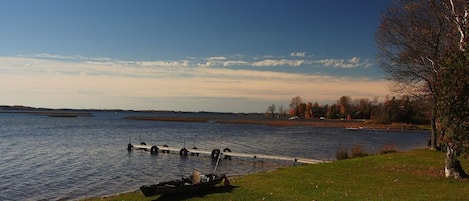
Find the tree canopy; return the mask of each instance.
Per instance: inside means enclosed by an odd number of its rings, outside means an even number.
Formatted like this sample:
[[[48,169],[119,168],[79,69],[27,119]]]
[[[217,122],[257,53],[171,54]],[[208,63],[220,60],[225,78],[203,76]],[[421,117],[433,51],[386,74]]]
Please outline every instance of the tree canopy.
[[[445,172],[447,177],[451,176],[457,179],[468,175],[460,168],[460,164],[455,157],[462,153],[468,152],[469,133],[469,73],[469,62],[467,49],[468,17],[469,0],[403,0],[399,1],[384,14],[376,36],[376,42],[378,49],[378,60],[384,70],[392,80],[396,81],[395,91],[423,97],[423,100],[430,100],[432,107],[432,113],[431,117],[432,127],[431,144],[432,148],[436,148],[437,134],[437,122],[439,122],[438,128],[441,133],[440,137],[447,150],[447,156],[445,166]]]
[[[466,20],[464,16],[467,1],[462,0],[404,0],[398,1],[383,14],[381,22],[376,35],[376,42],[378,51],[377,58],[380,65],[390,78],[395,81],[396,85],[392,90],[398,93],[421,97],[423,101],[429,101],[432,106],[432,113],[431,117],[432,123],[432,148],[436,148],[437,133],[436,122],[438,107],[435,88],[438,83],[440,72],[448,52],[455,51],[461,49],[461,26]]]

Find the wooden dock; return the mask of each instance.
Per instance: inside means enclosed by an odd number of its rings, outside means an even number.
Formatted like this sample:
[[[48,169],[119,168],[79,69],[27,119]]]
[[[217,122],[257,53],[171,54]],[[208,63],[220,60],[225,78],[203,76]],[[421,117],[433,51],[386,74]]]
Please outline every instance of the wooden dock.
[[[234,157],[250,158],[254,160],[261,159],[279,160],[290,161],[295,163],[314,164],[329,162],[331,161],[322,160],[318,159],[304,158],[293,157],[273,155],[259,154],[255,154],[235,152],[231,152],[231,150],[227,148],[223,149],[224,150],[218,149],[213,149],[212,151],[200,149],[176,148],[167,146],[151,145],[141,144],[135,145],[128,143],[128,151],[131,151],[133,149],[141,150],[150,151],[151,154],[158,154],[159,152],[164,153],[178,153],[182,156],[186,156],[190,155],[192,156],[207,155],[213,159],[217,159],[218,157],[226,159],[230,159]]]

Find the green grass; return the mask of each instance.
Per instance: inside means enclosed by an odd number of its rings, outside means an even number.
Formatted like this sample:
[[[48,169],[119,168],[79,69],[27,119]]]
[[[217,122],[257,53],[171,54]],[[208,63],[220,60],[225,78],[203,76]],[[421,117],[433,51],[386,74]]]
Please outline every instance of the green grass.
[[[220,186],[208,193],[182,197],[172,197],[158,196],[146,198],[139,191],[103,198],[86,199],[89,200],[210,200],[322,200],[461,200],[469,191],[469,181],[444,178],[444,154],[436,151],[424,150],[414,150],[409,152],[384,154],[338,161],[329,163],[282,168],[274,172],[258,173],[231,179],[232,188],[227,188]],[[463,159],[462,163],[463,167],[467,167],[468,161]]]

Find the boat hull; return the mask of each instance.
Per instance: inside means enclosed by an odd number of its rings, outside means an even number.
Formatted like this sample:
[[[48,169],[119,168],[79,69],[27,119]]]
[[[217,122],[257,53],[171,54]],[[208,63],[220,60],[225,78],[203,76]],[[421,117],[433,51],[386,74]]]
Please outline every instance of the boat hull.
[[[220,183],[226,177],[223,175],[220,176],[216,175],[208,175],[210,179],[207,181],[203,181],[199,183],[195,184],[190,184],[190,180],[188,179],[175,180],[166,182],[162,182],[157,184],[151,185],[145,185],[140,187],[141,192],[147,197],[158,195],[180,195],[189,194],[206,191],[212,189],[216,185]]]

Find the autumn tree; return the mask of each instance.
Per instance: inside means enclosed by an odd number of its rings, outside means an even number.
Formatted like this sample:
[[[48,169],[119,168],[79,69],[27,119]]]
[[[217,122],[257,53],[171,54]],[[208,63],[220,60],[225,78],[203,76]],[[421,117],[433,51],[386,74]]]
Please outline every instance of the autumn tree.
[[[310,102],[308,102],[306,106],[306,110],[305,115],[306,118],[313,118],[313,104]]]
[[[336,119],[340,118],[341,112],[340,114],[341,110],[341,107],[339,105],[335,104],[332,105],[327,107],[326,117],[327,115],[327,117],[332,119]]]
[[[341,117],[346,118],[348,114],[349,115],[351,110],[351,106],[352,98],[349,96],[341,96],[337,102],[337,105],[340,106],[340,111]]]
[[[307,104],[305,103],[300,103],[300,104],[297,110],[298,110],[299,114],[298,112],[299,115],[296,116],[303,118],[307,118],[306,117]]]
[[[301,106],[301,105],[303,102],[300,96],[296,96],[291,99],[290,106],[290,115],[294,116],[298,116],[299,117],[302,112],[303,112]]]
[[[354,118],[367,119],[371,118],[371,115],[373,108],[372,102],[368,99],[366,98],[359,98],[361,99],[356,99],[352,101],[352,105],[353,111],[352,109],[353,114],[352,114]]]

